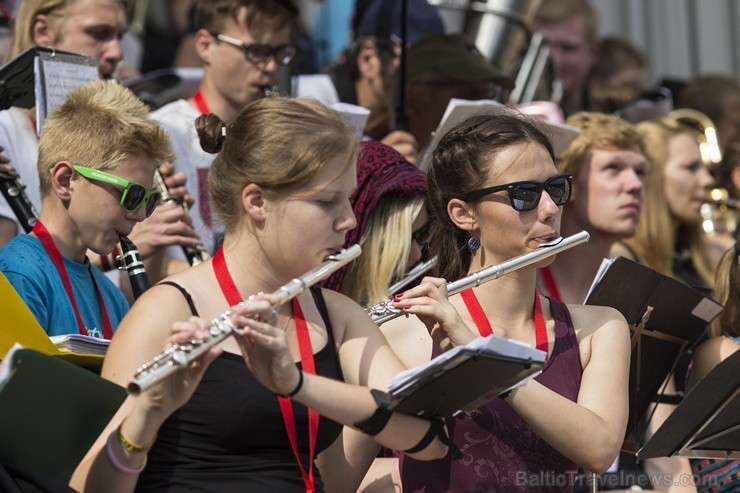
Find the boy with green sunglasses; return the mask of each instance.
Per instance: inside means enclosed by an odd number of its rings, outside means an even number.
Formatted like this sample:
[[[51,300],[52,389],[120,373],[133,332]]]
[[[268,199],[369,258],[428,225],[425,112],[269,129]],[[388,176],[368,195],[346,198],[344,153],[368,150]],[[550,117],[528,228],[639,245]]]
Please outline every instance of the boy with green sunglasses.
[[[147,190],[145,186],[139,183],[127,180],[99,170],[76,164],[72,166],[74,170],[87,179],[112,184],[124,189],[121,195],[120,202],[120,206],[125,212],[136,213],[140,207],[145,204],[145,216],[149,217],[157,206],[161,197],[161,193],[155,189]]]
[[[128,89],[111,82],[97,81],[77,89],[47,120],[39,140],[38,172],[42,202],[39,218],[31,234],[17,236],[0,250],[0,269],[29,307],[36,318],[49,335],[78,334],[109,338],[130,306],[118,287],[86,259],[88,250],[105,257],[118,245],[121,236],[130,234],[135,224],[151,214],[159,201],[159,192],[153,189],[154,174],[158,167],[173,158],[169,140],[159,125],[148,117],[148,108]]]

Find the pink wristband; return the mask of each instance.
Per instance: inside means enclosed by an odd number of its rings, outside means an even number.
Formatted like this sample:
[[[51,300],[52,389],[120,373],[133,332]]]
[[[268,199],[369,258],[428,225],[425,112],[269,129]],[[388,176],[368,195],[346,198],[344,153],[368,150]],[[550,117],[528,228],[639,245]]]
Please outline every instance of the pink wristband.
[[[138,468],[131,468],[121,463],[115,455],[112,443],[117,435],[117,430],[114,430],[109,436],[106,442],[106,455],[111,465],[118,471],[125,474],[138,474],[142,472],[146,466],[147,462],[147,456],[145,456],[143,464]]]

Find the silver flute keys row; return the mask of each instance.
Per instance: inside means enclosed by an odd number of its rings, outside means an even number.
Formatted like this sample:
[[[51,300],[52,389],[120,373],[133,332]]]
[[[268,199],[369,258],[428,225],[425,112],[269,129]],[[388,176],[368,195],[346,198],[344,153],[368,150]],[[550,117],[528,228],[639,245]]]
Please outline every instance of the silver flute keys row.
[[[389,287],[388,291],[391,295],[401,291],[414,281],[420,277],[426,272],[436,265],[437,261],[437,257],[435,256],[428,260],[418,264],[407,273],[404,278]]]
[[[465,277],[447,284],[447,290],[448,296],[479,285],[502,276],[508,273],[532,264],[589,240],[589,232],[582,231],[562,239],[557,244],[543,245],[537,250],[513,258],[500,264],[491,266]],[[386,300],[371,307],[366,310],[374,322],[378,325],[401,316],[403,312],[393,307],[392,300]]]
[[[136,395],[188,364],[233,334],[239,331],[231,321],[231,311],[228,310],[210,322],[207,338],[199,339],[192,339],[184,344],[174,345],[167,348],[137,370],[132,381],[127,385],[128,393]],[[359,245],[354,245],[334,255],[329,256],[324,263],[299,278],[294,279],[281,287],[272,294],[280,299],[274,308],[288,301],[325,278],[360,255],[361,249]]]
[[[194,266],[210,258],[210,257],[205,248],[201,243],[200,243],[195,246],[182,246],[182,248],[187,260],[191,266]],[[159,191],[161,195],[161,203],[174,203],[180,206],[187,211],[188,209],[186,204],[176,200],[170,195],[164,180],[159,171],[156,171],[154,175],[154,185]]]

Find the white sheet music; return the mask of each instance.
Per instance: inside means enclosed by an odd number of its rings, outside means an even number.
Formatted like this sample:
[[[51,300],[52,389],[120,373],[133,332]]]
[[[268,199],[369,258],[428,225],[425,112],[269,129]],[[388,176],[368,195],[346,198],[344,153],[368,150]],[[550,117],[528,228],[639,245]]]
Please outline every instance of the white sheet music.
[[[4,358],[0,363],[0,391],[3,388],[9,379],[13,370],[13,358],[16,351],[24,347],[18,343],[15,343],[6,354]]]
[[[448,104],[441,120],[437,128],[433,133],[430,141],[422,151],[417,161],[417,166],[424,171],[428,171],[433,151],[443,136],[456,125],[472,115],[485,112],[494,113],[503,113],[513,111],[508,109],[502,104],[497,101],[488,99],[476,100],[468,100],[456,98],[452,98]]]
[[[96,61],[90,57],[78,55],[39,53],[35,61],[35,85],[37,133],[40,133],[46,118],[54,109],[62,105],[69,94],[81,85],[97,80],[99,76]]]
[[[371,111],[361,106],[348,103],[338,102],[328,106],[338,112],[342,117],[346,124],[354,134],[358,141],[362,140],[366,124]]]
[[[51,336],[50,339],[61,352],[85,354],[95,354],[104,355],[110,343],[110,340],[77,334],[65,334],[67,335]]]
[[[585,298],[582,303],[585,304],[591,294],[606,272],[616,260],[618,257],[612,258],[605,258],[603,259],[589,289]]]
[[[479,337],[465,345],[456,347],[437,356],[426,363],[404,371],[393,377],[389,383],[389,391],[397,393],[402,391],[409,386],[415,383],[417,377],[430,367],[440,367],[465,349],[480,350],[491,353],[514,358],[530,359],[544,363],[546,355],[543,351],[533,348],[528,343],[512,339],[507,339],[492,335],[485,337]]]

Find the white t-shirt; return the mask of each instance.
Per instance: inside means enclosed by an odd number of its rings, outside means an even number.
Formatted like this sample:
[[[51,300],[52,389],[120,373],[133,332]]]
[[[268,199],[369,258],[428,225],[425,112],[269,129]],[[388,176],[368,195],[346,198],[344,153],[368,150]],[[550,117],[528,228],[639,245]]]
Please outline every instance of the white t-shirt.
[[[195,199],[195,203],[190,210],[195,230],[200,236],[202,243],[209,253],[213,254],[215,249],[215,232],[223,230],[213,213],[209,197],[207,179],[210,168],[215,155],[206,152],[201,148],[195,125],[195,121],[200,114],[196,109],[185,100],[177,100],[166,105],[151,113],[151,117],[159,122],[170,136],[175,155],[175,169],[179,172],[185,172],[187,176],[187,187],[189,192]]]

